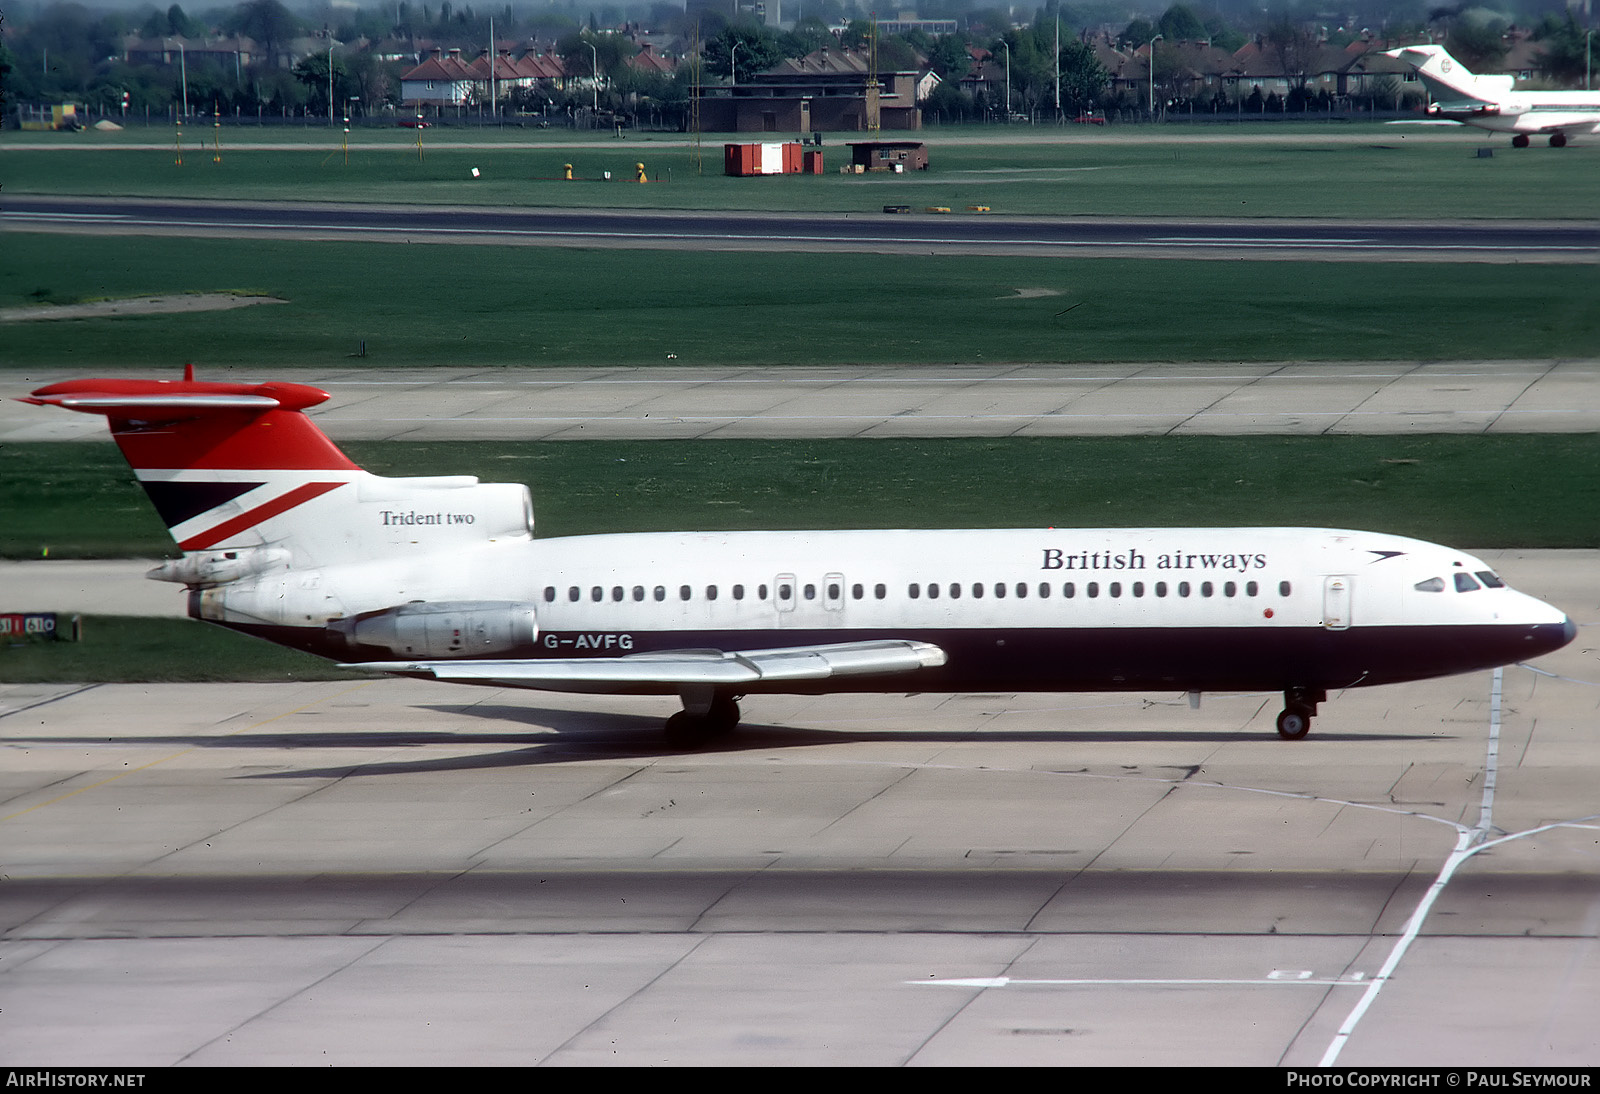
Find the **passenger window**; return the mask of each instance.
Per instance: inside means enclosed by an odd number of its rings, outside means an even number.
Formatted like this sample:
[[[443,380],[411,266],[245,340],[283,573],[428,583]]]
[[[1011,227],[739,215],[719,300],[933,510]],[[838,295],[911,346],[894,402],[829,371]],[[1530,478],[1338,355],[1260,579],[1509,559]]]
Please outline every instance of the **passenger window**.
[[[1132,595],[1136,598],[1144,597],[1145,587],[1142,582],[1134,582],[1132,585]]]
[[[1074,582],[1065,582],[1063,585],[1063,596],[1069,599],[1074,598],[1076,590]]]
[[[1086,584],[1086,595],[1090,598],[1097,598],[1099,594],[1099,586],[1097,582],[1090,582]]]
[[[1234,581],[1229,581],[1224,584],[1224,596],[1229,597],[1234,597],[1237,593],[1237,585]]]
[[[939,585],[936,583],[929,583],[927,590],[928,599],[936,599],[939,595]]]
[[[1004,598],[1006,595],[1006,584],[998,582],[994,586],[994,596],[997,598]]]
[[[777,586],[777,596],[779,600],[787,602],[792,598],[793,594],[791,586],[786,583]]]
[[[1015,591],[1018,598],[1025,598],[1027,595],[1027,583],[1017,582]]]
[[[602,587],[598,586],[593,586],[591,592],[591,598],[593,602],[601,602],[604,597],[604,591]]]
[[[691,599],[692,591],[690,585],[682,585],[679,590],[680,600],[684,601],[688,601]]]
[[[1200,590],[1200,595],[1207,598],[1212,596],[1214,591],[1214,587],[1212,582],[1207,581],[1201,583]]]
[[[1177,589],[1179,597],[1186,598],[1191,595],[1191,586],[1189,582],[1185,581],[1179,583]]]
[[[1250,597],[1254,597],[1258,595],[1258,583],[1252,580],[1246,583],[1246,595]]]
[[[655,586],[653,592],[653,597],[658,602],[664,601],[666,594],[665,586]]]
[[[910,583],[908,587],[908,597],[911,599],[917,599],[920,595],[920,587],[918,583]]]
[[[1110,582],[1108,590],[1108,596],[1115,598],[1119,598],[1122,593],[1122,586],[1120,582]]]
[[[814,584],[807,583],[803,588],[803,594],[805,599],[809,601],[816,599],[816,588]]]
[[[865,593],[864,586],[859,583],[852,584],[852,598],[856,600],[860,600],[864,598]]]
[[[554,602],[556,595],[556,590],[554,586],[544,588],[544,599],[547,603]]]
[[[732,587],[732,595],[735,600],[742,601],[745,594],[745,587],[741,584],[737,584]]]
[[[841,597],[841,586],[837,583],[830,583],[827,587],[826,598],[831,601],[838,601]]]
[[[645,591],[643,586],[634,586],[632,593],[632,599],[637,602],[642,602],[645,598]]]
[[[768,592],[768,587],[764,584],[758,585],[757,599],[763,601],[767,600]]]
[[[1288,581],[1281,581],[1279,584],[1279,595],[1282,597],[1288,597],[1291,593],[1291,583]]]
[[[1168,588],[1167,583],[1163,582],[1156,582],[1154,589],[1156,597],[1163,598],[1167,596]]]
[[[887,594],[886,585],[882,583],[877,583],[874,587],[874,597],[879,600],[885,599]]]
[[[1413,587],[1418,591],[1425,592],[1442,592],[1445,587],[1443,579],[1439,577],[1433,577],[1417,583]]]
[[[972,587],[971,594],[973,598],[982,598],[984,594],[984,585],[981,583],[975,583]]]
[[[615,602],[619,602],[623,600],[626,592],[622,586],[615,586],[612,590],[612,600]]]
[[[572,602],[578,602],[580,598],[581,594],[579,587],[575,586],[569,587],[569,600]]]
[[[1456,591],[1463,592],[1477,591],[1482,587],[1471,575],[1464,572],[1456,572],[1453,576]]]
[[[959,583],[952,583],[950,587],[949,596],[953,599],[959,598],[961,594],[961,587]]]
[[[709,600],[713,600],[717,599],[718,593],[718,587],[714,585],[711,585],[706,587],[706,598]]]
[[[1049,583],[1041,582],[1038,587],[1038,594],[1040,598],[1048,598],[1051,594],[1051,587]]]

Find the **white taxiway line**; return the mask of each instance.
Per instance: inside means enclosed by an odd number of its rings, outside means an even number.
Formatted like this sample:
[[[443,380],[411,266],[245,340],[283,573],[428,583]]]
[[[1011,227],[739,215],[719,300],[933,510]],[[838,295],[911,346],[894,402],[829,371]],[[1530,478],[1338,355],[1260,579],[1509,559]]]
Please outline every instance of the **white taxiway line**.
[[[1314,986],[1364,986],[1363,974],[1355,974],[1349,979],[1338,980],[1312,977],[1297,972],[1258,978],[1119,978],[1026,979],[1005,977],[919,980],[904,981],[907,985],[916,984],[979,988],[994,988],[1040,986],[1162,986],[1166,987],[1257,986],[1305,985]]]

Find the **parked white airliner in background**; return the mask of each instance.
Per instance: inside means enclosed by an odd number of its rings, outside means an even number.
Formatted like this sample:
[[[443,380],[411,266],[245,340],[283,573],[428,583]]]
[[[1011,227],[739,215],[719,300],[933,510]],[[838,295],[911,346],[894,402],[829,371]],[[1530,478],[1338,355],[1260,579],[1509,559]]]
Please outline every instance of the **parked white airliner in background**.
[[[684,709],[668,721],[669,738],[687,742],[737,724],[739,697],[753,693],[855,691],[1282,691],[1286,702],[1276,727],[1285,738],[1301,738],[1329,689],[1392,683],[1498,666],[1551,652],[1572,640],[1575,625],[1560,611],[1507,587],[1485,563],[1453,548],[1380,533],[1298,528],[1221,528],[665,533],[535,539],[528,488],[461,477],[385,478],[358,469],[302,412],[328,396],[304,384],[199,382],[83,379],[40,388],[26,402],[106,415],[116,441],[184,554],[149,575],[188,586],[190,616],[372,670],[446,681],[576,692],[679,695]]]
[[[1528,147],[1532,135],[1547,135],[1551,147],[1563,147],[1570,137],[1600,131],[1600,91],[1513,91],[1514,78],[1509,75],[1475,75],[1454,60],[1442,46],[1428,44],[1408,46],[1386,51],[1386,55],[1412,64],[1433,99],[1428,108],[1429,115],[1488,130],[1511,133],[1514,147]]]

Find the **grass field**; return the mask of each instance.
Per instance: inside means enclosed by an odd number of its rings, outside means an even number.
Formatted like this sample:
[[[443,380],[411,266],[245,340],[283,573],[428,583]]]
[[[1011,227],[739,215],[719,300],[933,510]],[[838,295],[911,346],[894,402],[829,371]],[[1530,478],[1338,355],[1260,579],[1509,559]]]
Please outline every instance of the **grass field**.
[[[715,365],[1161,361],[1389,360],[1595,356],[1600,350],[1599,272],[1587,265],[1388,264],[725,253],[78,236],[8,232],[0,272],[0,307],[168,293],[231,290],[270,295],[288,302],[229,311],[5,324],[0,368],[201,365],[346,367],[612,365]],[[353,357],[364,340],[369,357]]]
[[[450,129],[424,131],[421,158],[412,131],[358,129],[346,156],[341,128],[221,129],[221,164],[214,163],[211,125],[187,126],[182,168],[172,127],[135,128],[118,134],[6,134],[0,158],[7,192],[533,206],[879,212],[883,204],[989,206],[995,213],[1172,217],[1485,218],[1591,218],[1600,146],[1517,150],[1478,131],[1361,123],[1299,126],[1135,127],[1094,130],[948,128],[917,134],[930,145],[930,171],[905,175],[843,176],[836,169],[848,160],[847,140],[865,139],[865,134],[827,134],[822,151],[830,171],[822,175],[738,179],[722,175],[722,145],[731,135],[706,136],[697,171],[684,136],[638,133],[624,140],[554,131]],[[641,161],[653,181],[646,186],[632,182]],[[581,181],[561,182],[567,162]],[[1493,148],[1493,157],[1478,158],[1479,147]]]
[[[1034,438],[925,440],[351,443],[344,448],[368,470],[395,475],[475,473],[486,481],[521,481],[531,486],[541,537],[600,532],[743,528],[1272,525],[1359,526],[1471,547],[1600,547],[1600,438],[1589,435],[1381,437]],[[170,541],[112,445],[82,443],[13,445],[0,449],[0,482],[5,482],[7,524],[0,555],[19,558],[147,556],[171,553]]]

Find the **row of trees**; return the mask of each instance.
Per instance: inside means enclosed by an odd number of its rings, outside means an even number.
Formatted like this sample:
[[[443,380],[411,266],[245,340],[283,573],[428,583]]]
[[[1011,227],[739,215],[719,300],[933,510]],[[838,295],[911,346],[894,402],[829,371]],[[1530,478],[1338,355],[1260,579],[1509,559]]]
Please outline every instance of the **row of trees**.
[[[125,100],[132,111],[165,110],[180,99],[182,75],[174,65],[129,65],[120,59],[128,36],[147,39],[245,36],[256,42],[252,65],[193,59],[187,65],[188,100],[199,109],[270,113],[326,110],[330,78],[336,103],[357,97],[368,111],[397,99],[403,62],[384,62],[370,49],[342,47],[330,62],[325,50],[309,50],[292,70],[280,64],[294,41],[319,33],[344,43],[425,40],[475,53],[486,44],[492,19],[496,38],[553,41],[569,72],[584,77],[598,63],[611,110],[642,102],[654,109],[672,111],[686,100],[688,77],[635,72],[625,63],[637,47],[602,17],[644,17],[647,29],[677,33],[685,43],[700,35],[702,84],[743,83],[782,60],[828,47],[863,48],[872,36],[872,25],[853,0],[807,0],[804,18],[786,32],[705,15],[693,22],[681,6],[662,0],[644,0],[630,8],[587,13],[573,0],[557,0],[538,10],[405,0],[376,8],[325,8],[334,25],[303,18],[277,0],[248,0],[194,17],[177,4],[134,11],[93,12],[77,3],[57,2],[0,25],[0,99],[15,102],[78,102],[114,112]],[[1266,21],[1243,0],[1231,15],[1219,9],[1236,0],[1211,0],[1215,8],[1172,4],[1157,17],[1126,16],[1126,0],[1093,0],[1075,5],[1047,0],[1027,26],[1013,26],[1002,10],[973,6],[970,0],[924,0],[923,14],[957,18],[961,30],[937,38],[919,31],[876,37],[879,68],[892,71],[926,64],[945,81],[926,106],[948,120],[1055,110],[1058,63],[1060,109],[1067,114],[1119,104],[1108,99],[1109,77],[1083,40],[1085,20],[1097,15],[1102,26],[1121,10],[1127,20],[1113,37],[1126,49],[1141,47],[1158,35],[1168,42],[1206,40],[1230,52],[1255,36],[1280,53],[1286,73],[1327,38],[1338,46],[1366,27],[1330,28],[1280,16]],[[1490,68],[1505,55],[1509,23],[1476,7],[1417,10],[1414,29],[1394,20],[1413,0],[1389,0],[1391,34],[1432,26],[1468,68]],[[1589,37],[1570,15],[1545,14],[1533,27],[1544,72],[1553,83],[1577,84],[1592,65]],[[969,71],[975,46],[1010,64],[1010,102],[986,102],[962,91],[957,84]],[[561,111],[574,102],[543,88],[518,94],[518,108]],[[1157,53],[1156,84],[1168,83],[1173,54]],[[1292,91],[1286,109],[1298,108]],[[593,102],[588,90],[577,101]]]

